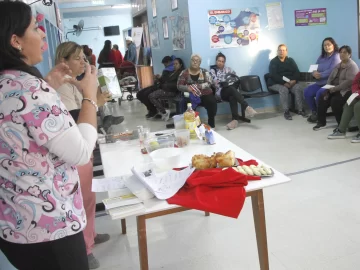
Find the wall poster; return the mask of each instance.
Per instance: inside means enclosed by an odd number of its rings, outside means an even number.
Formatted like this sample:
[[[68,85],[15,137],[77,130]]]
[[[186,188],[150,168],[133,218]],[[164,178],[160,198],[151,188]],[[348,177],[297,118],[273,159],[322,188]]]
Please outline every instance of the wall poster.
[[[251,8],[243,9],[233,8],[235,9],[217,10],[209,10],[208,17],[210,36],[210,48],[225,48],[245,46],[258,42],[260,29],[259,8]]]
[[[162,20],[163,34],[163,38],[165,39],[169,39],[168,21],[168,18],[167,17],[163,17]]]
[[[327,15],[326,8],[319,8],[315,9],[295,10],[295,26],[307,26],[326,25],[327,23]]]
[[[184,17],[180,15],[176,15],[178,16],[172,16],[168,18],[171,20],[172,33],[173,45],[173,50],[183,50],[185,49],[186,39],[186,31],[185,26],[186,26]]]
[[[268,21],[268,26],[270,30],[284,28],[284,24],[282,7],[281,2],[276,2],[272,3],[267,3],[266,6]]]
[[[160,48],[159,35],[159,33],[157,21],[156,19],[152,21],[150,25],[150,40],[151,46],[153,49],[157,49]]]

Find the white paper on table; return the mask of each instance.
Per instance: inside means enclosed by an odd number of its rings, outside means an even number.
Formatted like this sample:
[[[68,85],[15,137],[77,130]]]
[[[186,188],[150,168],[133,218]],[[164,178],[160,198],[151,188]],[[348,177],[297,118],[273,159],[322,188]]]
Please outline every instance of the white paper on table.
[[[126,187],[124,183],[124,181],[122,177],[112,177],[114,178],[109,178],[93,179],[92,182],[92,192],[103,192],[116,190],[121,189],[125,189]]]
[[[290,82],[290,79],[284,76],[281,78],[286,82]]]
[[[190,167],[190,166],[180,171],[175,171],[173,170],[157,175],[154,173],[147,177],[144,176],[144,174],[138,171],[133,167],[132,171],[139,179],[139,180],[143,182],[155,196],[159,199],[167,199],[175,195],[178,191],[185,183],[188,178],[193,172],[196,169]]]
[[[326,84],[326,85],[321,88],[327,89],[330,89],[335,87],[336,86]]]
[[[124,182],[127,188],[135,195],[139,198],[144,201],[150,199],[154,197],[154,194],[148,190],[148,189],[143,183],[143,182],[138,179],[139,178],[134,175],[131,175],[124,180]]]
[[[318,64],[313,64],[315,65],[310,65],[309,71],[307,72],[311,73],[315,71],[317,71],[318,67]]]
[[[348,98],[347,103],[349,106],[357,96],[358,98],[359,94],[358,93],[354,93]]]

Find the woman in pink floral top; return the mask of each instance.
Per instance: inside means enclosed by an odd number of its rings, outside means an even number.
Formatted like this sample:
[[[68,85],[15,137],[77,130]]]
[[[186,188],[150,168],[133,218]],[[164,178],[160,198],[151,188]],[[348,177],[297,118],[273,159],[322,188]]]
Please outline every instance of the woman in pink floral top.
[[[44,80],[41,75],[33,66],[42,61],[42,53],[45,35],[39,28],[29,6],[22,2],[0,2],[0,37],[6,41],[0,43],[0,218],[0,249],[17,269],[88,269],[87,257],[82,232],[86,224],[86,216],[84,211],[79,179],[76,165],[88,164],[97,137],[96,126],[96,95],[97,89],[95,69],[87,66],[85,78],[77,84],[82,91],[84,98],[77,125],[61,101],[54,89],[65,83],[65,74],[71,72],[65,64],[57,66]]]

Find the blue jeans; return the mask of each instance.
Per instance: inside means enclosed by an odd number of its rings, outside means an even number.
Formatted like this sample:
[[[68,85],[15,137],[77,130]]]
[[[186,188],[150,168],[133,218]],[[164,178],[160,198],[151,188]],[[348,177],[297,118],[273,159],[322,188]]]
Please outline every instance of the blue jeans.
[[[304,89],[304,94],[305,100],[306,102],[313,112],[316,112],[317,110],[317,103],[319,99],[322,96],[323,92],[327,89],[322,88],[323,86],[324,85],[313,84]],[[316,101],[315,99],[316,97]]]

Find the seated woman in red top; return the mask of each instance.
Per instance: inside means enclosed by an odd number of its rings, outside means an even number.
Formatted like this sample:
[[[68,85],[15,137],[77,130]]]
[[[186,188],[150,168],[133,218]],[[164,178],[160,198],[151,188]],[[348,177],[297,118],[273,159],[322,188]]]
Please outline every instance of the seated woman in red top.
[[[112,49],[112,45],[110,40],[106,40],[103,48],[99,55],[98,60],[99,68],[108,67],[116,67],[116,58],[115,53]]]
[[[113,47],[112,51],[114,52],[115,56],[115,67],[116,69],[120,68],[121,65],[123,61],[123,57],[121,53],[117,44],[114,44]]]
[[[352,89],[352,94],[346,103],[345,103],[340,123],[337,129],[334,130],[333,134],[329,135],[327,139],[341,139],[346,138],[346,131],[349,126],[349,123],[355,115],[356,123],[360,131],[360,76],[360,71],[353,81],[351,91]],[[360,143],[360,132],[350,141],[353,143]]]

